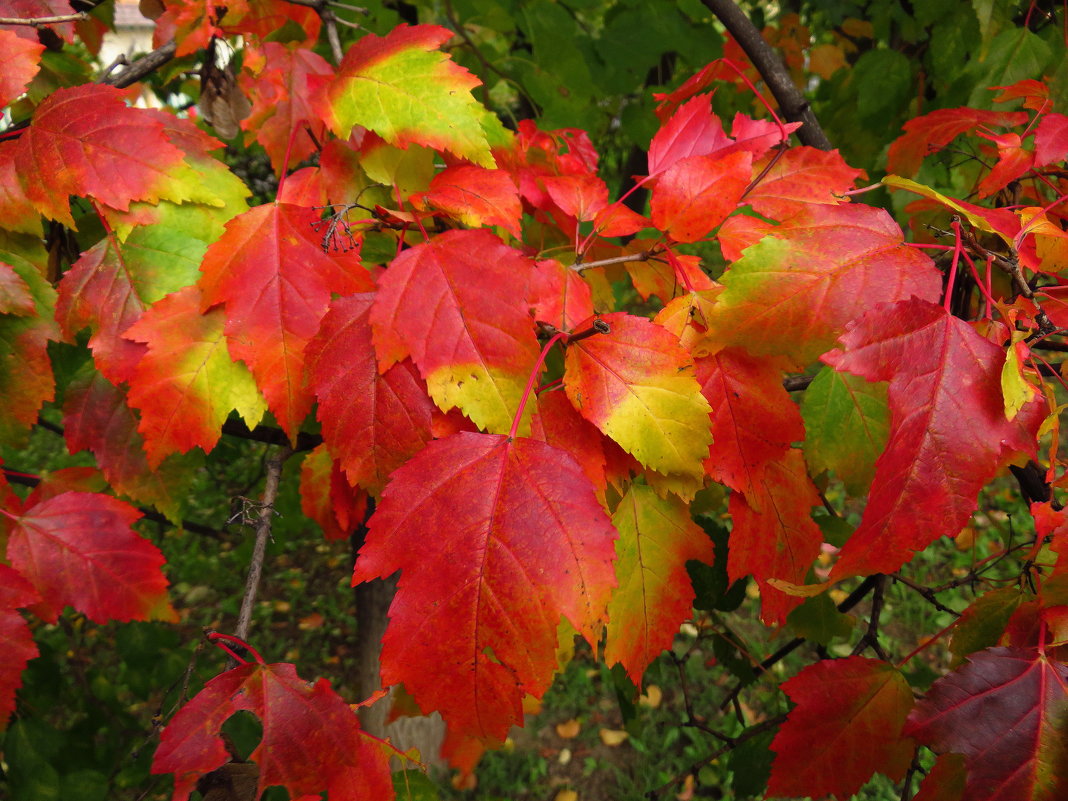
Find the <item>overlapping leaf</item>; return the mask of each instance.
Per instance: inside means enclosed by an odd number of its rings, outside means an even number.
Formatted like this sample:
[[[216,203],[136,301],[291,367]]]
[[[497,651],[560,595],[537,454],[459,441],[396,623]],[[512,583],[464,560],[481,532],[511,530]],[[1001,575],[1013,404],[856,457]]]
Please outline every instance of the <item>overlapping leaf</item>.
[[[29,627],[18,609],[38,602],[40,598],[33,586],[21,575],[11,567],[0,563],[0,641],[4,646],[4,658],[0,663],[0,733],[4,730],[11,712],[15,709],[15,692],[21,685],[21,675],[29,660],[39,655]]]
[[[450,215],[465,225],[475,227],[483,225],[503,227],[516,238],[521,238],[520,221],[522,209],[517,188],[506,172],[468,165],[459,165],[449,167],[435,175],[423,199],[429,206]]]
[[[781,370],[770,360],[758,360],[739,348],[729,348],[696,360],[696,376],[704,396],[712,409],[712,449],[704,464],[709,477],[747,495],[753,506],[759,505],[757,483],[762,478],[766,465],[785,456],[791,444],[805,439],[805,430],[797,407],[783,387]]]
[[[286,204],[265,204],[230,220],[222,237],[209,247],[202,264],[203,309],[224,303],[226,315],[225,331],[232,356],[248,364],[276,419],[292,439],[312,405],[312,394],[304,387],[304,353],[330,303],[331,293],[346,295],[373,289],[371,276],[361,265],[358,255],[323,253],[318,227],[319,217],[313,210]]]
[[[904,245],[901,230],[884,210],[853,204],[841,206],[810,206],[749,249],[720,279],[726,287],[708,318],[710,342],[719,346],[738,345],[759,356],[786,356],[800,368],[830,348],[848,323],[879,302],[907,299],[913,295],[926,300],[936,301],[941,291],[941,278],[928,256]]]
[[[610,328],[610,332],[576,342],[567,348],[564,382],[568,396],[582,415],[644,465],[662,473],[676,473],[700,478],[712,439],[709,424],[709,407],[694,376],[693,361],[674,335],[649,320],[620,312],[599,316]],[[591,325],[595,320],[589,319],[581,327]]]
[[[752,155],[744,150],[731,153],[689,157],[677,161],[664,171],[656,181],[651,200],[651,219],[654,225],[678,242],[694,242],[704,237],[727,218],[739,203],[751,177]]]
[[[612,521],[618,532],[616,574],[619,585],[608,606],[608,626],[605,662],[622,664],[635,685],[640,686],[645,669],[664,650],[670,647],[680,625],[692,615],[694,594],[686,568],[687,560],[696,560],[711,564],[713,557],[713,545],[706,532],[691,520],[688,505],[676,498],[662,499],[652,488],[634,484],[617,506]]]
[[[169,141],[161,124],[146,110],[126,107],[119,89],[99,84],[57,89],[39,105],[30,125],[19,138],[15,153],[15,163],[27,197],[42,214],[73,228],[68,202],[68,195],[85,196],[110,207],[125,211],[133,200],[156,202],[163,198],[180,203],[190,197],[184,187],[172,180],[172,173],[183,163],[183,152]]]
[[[308,382],[318,400],[318,417],[321,422],[324,440],[345,471],[351,484],[363,487],[375,496],[380,494],[390,474],[430,441],[434,407],[416,370],[408,360],[393,365],[383,373],[379,373],[375,359],[369,315],[375,295],[361,294],[335,300],[308,350]]]
[[[393,145],[419,144],[448,152],[482,166],[493,167],[488,141],[481,122],[484,112],[471,95],[471,90],[481,82],[438,49],[453,33],[435,25],[401,26],[382,38],[368,33],[349,49],[338,69],[338,76],[327,88],[317,107],[336,135],[345,140],[355,124],[370,129]]]
[[[775,796],[823,796],[831,794],[839,798],[851,797],[877,771],[896,781],[903,779],[916,746],[902,731],[913,702],[911,687],[900,672],[887,662],[853,656],[845,659],[825,660],[809,666],[781,686],[795,705],[770,746],[776,753],[768,786],[769,794]]]
[[[327,540],[347,539],[357,527],[363,523],[367,508],[368,494],[361,489],[352,489],[338,461],[332,456],[324,443],[319,445],[305,457],[301,465],[300,493],[301,499],[301,509],[305,516],[319,524]]]
[[[532,276],[529,301],[535,320],[548,323],[563,331],[577,330],[576,326],[593,314],[594,310],[590,286],[583,279],[579,273],[552,259],[538,261]]]
[[[317,150],[316,143],[324,140],[326,127],[312,105],[312,98],[333,74],[333,69],[327,61],[311,50],[288,48],[276,42],[266,42],[262,49],[262,65],[254,78],[246,71],[242,72],[240,86],[253,100],[251,113],[241,123],[247,144],[256,140],[264,147],[276,172],[281,174],[288,149],[291,166],[300,163]]]
[[[909,716],[907,733],[937,751],[964,754],[967,774],[964,796],[969,801],[1054,801],[1068,793],[1068,748],[1064,736],[1064,723],[1068,708],[1068,667],[1034,650],[1011,648],[993,648],[971,655],[965,665],[936,683]]]
[[[165,560],[158,548],[129,528],[142,514],[128,504],[108,496],[82,492],[66,492],[37,503],[18,513],[0,512],[14,524],[7,544],[7,558],[11,565],[32,583],[43,600],[33,609],[45,621],[54,622],[65,606],[70,605],[95,622],[160,619],[174,621],[176,617],[167,600],[167,581],[160,569]]]
[[[945,147],[959,135],[982,126],[1011,127],[1026,124],[1028,120],[1027,112],[988,111],[970,108],[940,109],[907,121],[904,126],[905,133],[891,144],[888,153],[888,171],[906,176],[915,175],[926,155]]]
[[[865,175],[864,171],[850,167],[837,150],[823,151],[809,147],[795,147],[784,151],[772,165],[770,156],[754,165],[754,172],[760,174],[767,168],[766,174],[745,197],[745,202],[758,212],[772,219],[783,220],[811,204],[824,205],[836,205],[844,201],[838,195],[852,187],[857,178]]]
[[[126,338],[145,345],[146,352],[130,378],[129,404],[140,411],[141,419],[138,428],[144,439],[148,465],[154,470],[167,454],[187,452],[197,446],[209,453],[218,441],[223,423],[232,410],[236,410],[253,429],[264,414],[264,402],[247,368],[231,359],[223,332],[225,315],[219,306],[201,313],[201,292],[192,285],[155,303],[125,334]]]
[[[25,91],[27,85],[37,72],[40,56],[45,47],[38,42],[20,37],[10,30],[0,29],[0,108],[6,106]]]
[[[35,313],[31,315],[15,314],[0,314],[0,398],[0,443],[12,444],[20,442],[31,425],[36,421],[39,410],[44,403],[53,399],[54,381],[46,344],[60,338],[60,332],[53,319],[56,293],[35,264],[16,254],[0,251],[0,258],[32,296]]]
[[[881,305],[858,320],[841,339],[842,347],[825,355],[827,364],[873,381],[889,381],[888,397],[891,414],[889,444],[878,460],[868,502],[861,524],[842,550],[831,577],[894,571],[941,535],[955,536],[975,509],[977,493],[1011,451],[1034,451],[1035,435],[1041,412],[1031,403],[1012,422],[1006,421],[1000,388],[1004,351],[938,305],[916,299]]]
[[[612,586],[615,532],[579,465],[565,452],[537,440],[461,432],[432,443],[394,473],[369,524],[369,533],[355,565],[354,584],[401,572],[382,651],[382,674],[385,684],[403,683],[424,711],[439,710],[453,732],[502,741],[511,725],[521,722],[523,694],[541,695],[548,687],[556,667],[557,628],[562,615],[589,640],[597,641]]]
[[[221,735],[222,725],[234,714],[243,710],[253,713],[263,725],[263,738],[249,757],[260,767],[256,798],[270,785],[284,786],[293,798],[311,798],[327,791],[334,801],[392,800],[394,796],[389,769],[389,750],[362,732],[356,716],[343,699],[334,692],[326,678],[312,684],[301,679],[292,664],[247,664],[217,676],[174,716],[163,731],[151,768],[154,774],[174,773],[175,781],[174,801],[186,801],[201,777],[223,765],[230,758]]]
[[[821,504],[819,493],[809,477],[800,451],[792,448],[781,459],[767,464],[762,475],[749,494],[731,493],[728,508],[734,523],[731,533],[727,570],[732,582],[750,574],[756,579],[761,591],[761,617],[768,625],[783,624],[789,612],[801,602],[801,598],[786,595],[769,584],[769,578],[802,585],[807,573],[820,551],[823,535],[811,516],[811,509]]]
[[[135,228],[123,243],[113,235],[107,236],[83,254],[64,275],[59,284],[56,317],[68,337],[72,337],[85,327],[92,331],[89,343],[98,369],[115,385],[129,381],[138,362],[145,352],[144,346],[121,335],[142,316],[146,308],[170,293],[195,282],[199,275],[198,268],[206,248],[200,240],[162,225]]]
[[[187,460],[170,457],[154,469],[149,467],[144,440],[138,429],[139,420],[129,404],[126,392],[111,383],[98,371],[91,371],[89,375],[80,374],[70,381],[65,388],[63,409],[64,437],[71,454],[85,449],[92,453],[100,470],[115,491],[140,503],[151,504],[173,521],[179,521],[188,497],[195,466]]]
[[[803,449],[807,463],[815,475],[824,470],[833,470],[849,491],[861,496],[866,491],[874,474],[875,461],[885,448],[889,431],[890,419],[885,385],[823,367],[803,395],[801,409],[806,434]]]
[[[445,411],[456,406],[482,429],[498,434],[509,430],[521,396],[540,352],[526,300],[534,262],[484,230],[452,231],[402,253],[383,275],[370,317],[381,372],[410,355],[436,404]]]

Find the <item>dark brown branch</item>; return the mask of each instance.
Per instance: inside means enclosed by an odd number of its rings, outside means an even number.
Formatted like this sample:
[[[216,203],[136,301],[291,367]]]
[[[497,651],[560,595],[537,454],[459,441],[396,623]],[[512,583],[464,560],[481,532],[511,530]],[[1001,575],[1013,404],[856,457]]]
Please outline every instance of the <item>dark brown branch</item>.
[[[760,33],[745,13],[731,0],[703,0],[705,6],[712,11],[744,50],[768,86],[787,120],[804,123],[796,133],[803,144],[823,150],[831,150],[832,146],[805,98],[794,84],[781,58],[771,46],[767,44]]]
[[[802,375],[798,376],[789,376],[783,380],[783,387],[789,392],[806,390],[813,381],[815,376]]]
[[[878,633],[880,618],[884,602],[885,589],[887,584],[887,576],[883,574],[877,574],[872,578],[876,579],[872,596],[872,603],[867,630],[857,643],[852,652],[853,656],[859,655],[869,646],[881,660],[887,661],[887,656],[878,641]]]
[[[256,538],[235,633],[240,640],[247,640],[251,623],[252,612],[261,576],[267,542],[270,537],[275,512],[274,505],[277,498],[283,464],[292,452],[287,446],[283,446],[278,453],[268,458],[266,462],[266,478],[264,490],[258,507],[259,519],[256,529]]]
[[[275,445],[290,445],[289,440],[285,433],[280,429],[262,425],[250,430],[240,418],[224,421],[222,428],[222,433],[244,439]],[[313,449],[322,442],[322,438],[317,435],[305,433],[299,433],[294,451],[305,451]]]
[[[931,588],[917,583],[903,576],[899,573],[889,574],[896,581],[908,587],[920,595],[939,611],[948,613],[956,617],[960,617],[960,613],[946,606],[937,600],[935,593]]]
[[[124,88],[132,85],[174,58],[176,50],[176,42],[172,40],[159,48],[134,61],[121,72],[109,74],[102,78],[98,83]]]

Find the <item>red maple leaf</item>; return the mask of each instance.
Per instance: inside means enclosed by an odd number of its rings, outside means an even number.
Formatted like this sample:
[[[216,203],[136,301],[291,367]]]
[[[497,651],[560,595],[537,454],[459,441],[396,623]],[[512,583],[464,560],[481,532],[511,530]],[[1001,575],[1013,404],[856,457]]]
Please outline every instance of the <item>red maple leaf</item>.
[[[749,494],[731,493],[728,509],[733,521],[727,567],[732,582],[750,574],[756,579],[761,591],[761,618],[769,625],[781,625],[790,611],[803,601],[801,597],[787,595],[769,584],[768,579],[776,579],[793,584],[803,584],[807,573],[820,551],[824,536],[811,517],[811,509],[822,504],[819,493],[809,477],[800,450],[790,449],[781,459],[768,463]]]
[[[577,330],[575,326],[594,314],[590,285],[578,273],[554,259],[538,261],[531,278],[530,295],[529,301],[535,320],[548,323],[562,331]]]
[[[977,495],[1009,452],[1035,450],[1035,432],[1042,416],[1037,403],[1028,404],[1013,422],[1006,419],[1001,389],[1001,375],[1005,352],[940,306],[915,298],[891,304],[881,304],[850,326],[841,339],[841,348],[824,355],[824,361],[839,370],[857,374],[871,381],[889,381],[888,398],[891,411],[891,428],[887,448],[879,458],[861,525],[842,548],[831,578],[893,571],[942,535],[956,536],[975,508]]]
[[[268,786],[280,785],[288,789],[291,798],[317,797],[325,789],[335,801],[393,800],[394,794],[389,770],[389,748],[362,732],[355,713],[332,689],[329,681],[323,678],[312,684],[301,679],[291,663],[265,664],[248,663],[217,676],[173,717],[162,733],[152,766],[152,774],[175,773],[174,801],[186,801],[201,777],[227,763],[229,756],[221,735],[221,727],[233,715],[242,709],[255,715],[263,724],[263,736],[250,758],[259,765],[258,798]]]
[[[651,219],[654,225],[678,242],[694,242],[702,238],[726,219],[739,203],[751,177],[752,155],[744,150],[723,155],[719,154],[688,157],[675,162],[656,180],[651,199]]]
[[[810,206],[777,227],[747,251],[720,279],[726,287],[708,316],[710,345],[737,345],[759,356],[787,357],[798,367],[805,366],[830,348],[849,322],[879,302],[906,299],[914,295],[932,301],[941,295],[941,276],[928,256],[904,244],[901,230],[886,211],[854,203],[838,206]]]
[[[711,408],[713,444],[705,465],[708,476],[750,497],[756,493],[756,482],[762,477],[767,464],[783,457],[793,442],[804,440],[804,428],[799,410],[782,385],[782,372],[771,360],[755,358],[740,348],[727,348],[713,355],[695,360],[696,377]]]
[[[44,46],[34,39],[22,38],[11,30],[0,28],[0,108],[5,107],[25,91],[27,85],[37,72],[40,58]]]
[[[311,50],[288,48],[276,42],[265,42],[259,55],[262,64],[253,78],[247,69],[242,72],[239,84],[243,92],[253,100],[251,112],[241,123],[247,145],[256,140],[264,147],[277,174],[281,173],[291,141],[290,164],[298,164],[317,150],[317,143],[324,141],[326,126],[312,107],[311,99],[334,73],[330,63]]]
[[[967,775],[964,797],[970,801],[1054,801],[1068,794],[1068,748],[1064,735],[1065,712],[1068,708],[1068,667],[1036,650],[999,647],[972,654],[961,668],[936,682],[909,716],[906,733],[940,753],[950,752],[964,755]]]
[[[370,521],[368,536],[356,563],[353,584],[401,572],[382,651],[382,677],[385,684],[403,683],[424,711],[439,710],[452,731],[502,741],[511,725],[522,723],[522,697],[527,693],[540,697],[548,687],[556,668],[557,629],[562,615],[592,643],[598,640],[612,586],[615,532],[579,465],[566,452],[535,440],[461,432],[432,443],[394,473]]]
[[[29,626],[18,610],[39,602],[40,597],[32,585],[17,570],[0,563],[0,641],[4,648],[4,658],[0,662],[0,733],[4,729],[11,713],[15,707],[15,693],[21,684],[21,674],[30,660],[38,655]]]
[[[177,619],[166,598],[168,582],[160,570],[165,560],[158,548],[129,528],[142,514],[128,504],[108,496],[82,492],[66,492],[41,501],[16,514],[0,510],[13,524],[7,544],[7,558],[12,566],[31,582],[43,600],[33,610],[47,622],[54,622],[64,607],[69,604],[95,622],[160,619],[173,621]]]
[[[373,280],[356,255],[323,253],[318,214],[310,209],[281,203],[258,206],[228,222],[225,233],[209,247],[202,264],[203,308],[223,303],[226,311],[226,331],[231,355],[249,365],[271,411],[292,440],[312,405],[312,395],[304,385],[304,353],[330,303],[332,293],[346,295],[373,289]]]
[[[897,782],[903,778],[915,752],[915,744],[901,733],[913,703],[912,691],[901,673],[887,662],[854,656],[844,659],[824,660],[809,666],[781,686],[795,705],[770,746],[776,753],[768,785],[768,794],[775,796],[822,796],[830,794],[843,798],[853,795],[877,770]]]
[[[334,459],[325,445],[321,444],[305,457],[301,465],[300,489],[301,509],[305,516],[319,524],[323,530],[325,539],[334,541],[348,538],[365,519],[369,496],[361,489],[355,489],[350,485],[338,460]]]
[[[497,433],[508,431],[529,376],[537,361],[539,349],[526,299],[534,262],[486,230],[452,231],[403,252],[382,276],[370,318],[381,372],[410,355],[425,380],[431,397],[443,411],[456,406],[482,429]]]
[[[58,89],[43,100],[36,110],[32,122],[19,138],[15,154],[15,164],[27,197],[41,213],[75,229],[68,202],[68,195],[85,196],[118,210],[127,211],[132,201],[140,200],[154,202],[164,199],[180,202],[188,198],[185,188],[172,180],[171,172],[182,163],[184,154],[168,140],[163,127],[149,111],[126,107],[120,90],[100,83]]]
[[[322,424],[323,439],[353,485],[359,485],[376,497],[380,494],[390,474],[431,441],[433,404],[427,395],[425,385],[408,359],[379,374],[374,354],[369,316],[374,294],[361,294],[334,300],[307,352],[308,383],[318,399],[318,418]]]
[[[455,165],[447,168],[434,176],[426,193],[413,201],[444,212],[468,226],[477,227],[482,225],[503,227],[516,238],[521,238],[520,219],[523,213],[517,187],[506,171],[468,165]]]
[[[837,150],[824,151],[809,147],[795,147],[787,150],[771,165],[766,174],[745,197],[745,202],[762,215],[778,220],[783,220],[812,204],[837,205],[844,201],[838,195],[852,188],[857,178],[865,176],[865,171],[849,167]],[[753,172],[759,175],[770,163],[770,156],[754,164]]]
[[[1028,116],[1026,112],[989,111],[970,108],[938,109],[937,111],[908,120],[903,127],[905,133],[890,145],[888,155],[888,171],[908,177],[916,174],[926,156],[943,148],[952,142],[958,135],[982,126],[993,127],[1014,127],[1028,123]]]

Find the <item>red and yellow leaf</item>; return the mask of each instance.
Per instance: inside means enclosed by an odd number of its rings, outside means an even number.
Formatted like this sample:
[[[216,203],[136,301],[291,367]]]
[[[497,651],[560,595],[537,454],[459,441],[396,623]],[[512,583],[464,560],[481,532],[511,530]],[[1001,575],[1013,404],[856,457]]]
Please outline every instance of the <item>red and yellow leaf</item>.
[[[452,731],[502,741],[512,725],[521,723],[523,695],[542,696],[556,671],[557,628],[562,615],[591,642],[598,639],[612,586],[615,532],[579,465],[565,452],[537,440],[461,432],[431,444],[393,474],[370,522],[368,536],[355,565],[354,584],[401,572],[382,651],[382,674],[385,684],[403,683],[424,711],[439,710]]]
[[[165,560],[156,546],[133,531],[130,527],[142,514],[128,504],[108,496],[82,492],[66,492],[42,501],[17,514],[1,511],[13,524],[7,546],[7,558],[12,566],[31,582],[43,600],[33,609],[44,621],[54,622],[65,606],[70,605],[95,622],[161,619],[174,622],[177,618],[167,599],[167,581],[160,569]]]
[[[940,753],[964,754],[967,777],[963,796],[971,801],[1054,801],[1068,793],[1068,774],[1063,770],[1068,761],[1068,748],[1064,736],[1064,721],[1068,703],[1068,667],[1034,650],[996,647],[972,655],[962,667],[935,683],[909,716],[907,733]]]
[[[449,231],[430,242],[410,248],[393,261],[381,279],[370,317],[381,372],[410,355],[426,382],[429,394],[443,411],[456,406],[479,427],[492,433],[508,432],[525,387],[540,352],[526,300],[534,262],[508,246],[487,230]]]
[[[318,797],[325,789],[335,801],[361,801],[372,798],[392,801],[394,794],[389,768],[390,751],[361,730],[355,713],[324,678],[310,684],[299,677],[292,663],[264,664],[249,663],[230,670],[207,682],[204,688],[173,717],[162,733],[152,766],[152,774],[174,773],[175,781],[174,801],[186,801],[200,778],[223,765],[230,757],[222,737],[222,726],[233,714],[245,710],[258,717],[263,727],[262,739],[249,758],[259,766],[259,780],[255,798],[272,785],[284,786],[293,798]]]
[[[762,215],[777,220],[784,220],[811,205],[838,205],[845,201],[837,195],[852,188],[857,179],[865,176],[865,171],[849,167],[837,150],[824,151],[809,147],[794,147],[783,152],[770,168],[767,173],[745,197],[745,202]],[[753,165],[753,172],[758,175],[767,167],[774,154]]]
[[[338,69],[338,76],[327,88],[317,105],[321,116],[339,138],[346,139],[356,124],[372,130],[391,144],[401,147],[417,144],[448,152],[481,166],[492,167],[493,161],[481,122],[484,112],[471,95],[471,90],[481,82],[438,48],[454,35],[445,28],[432,25],[405,26],[401,25],[382,38],[368,33],[350,47]]]
[[[768,785],[768,794],[775,796],[805,796],[820,797],[831,794],[839,798],[851,797],[877,771],[898,782],[903,778],[915,752],[915,743],[901,733],[913,704],[912,691],[902,674],[887,662],[854,656],[844,659],[825,660],[809,666],[781,686],[795,705],[770,746],[776,753]]]
[[[431,207],[447,214],[469,227],[490,226],[501,226],[517,238],[521,237],[520,221],[522,210],[517,187],[505,171],[469,165],[455,165],[447,168],[434,176],[422,200]]]
[[[368,502],[367,493],[361,489],[355,489],[349,484],[339,463],[330,453],[325,444],[321,444],[305,457],[301,465],[300,490],[302,512],[321,527],[327,541],[347,539],[365,518]]]
[[[738,345],[759,356],[787,356],[797,368],[807,365],[832,346],[847,324],[878,302],[906,299],[914,295],[925,300],[937,300],[941,291],[941,276],[927,256],[904,244],[901,230],[884,210],[855,204],[836,206],[809,206],[752,247],[720,279],[726,287],[708,316],[710,344],[718,346]]]
[[[127,339],[144,344],[146,352],[130,378],[129,404],[142,414],[138,429],[143,436],[148,465],[154,470],[167,454],[187,452],[197,446],[209,453],[218,441],[222,425],[232,410],[237,410],[251,430],[257,425],[265,410],[263,399],[246,367],[231,360],[224,335],[224,312],[218,307],[201,312],[201,292],[196,286],[189,286],[155,303],[125,334]]]
[[[634,484],[617,506],[612,521],[618,532],[616,574],[619,585],[608,605],[607,643],[604,655],[607,664],[621,663],[636,686],[640,686],[644,670],[662,651],[670,647],[681,624],[692,616],[694,593],[686,567],[687,560],[696,560],[712,564],[713,546],[710,537],[691,519],[688,505],[677,498],[662,498],[650,487]]]
[[[677,473],[700,478],[712,439],[709,424],[709,406],[694,375],[692,358],[681,346],[677,337],[649,320],[620,312],[599,316],[612,330],[572,344],[567,348],[564,382],[568,396],[582,415],[644,465],[662,473]],[[592,318],[580,326],[592,325]]]
[[[751,179],[752,155],[745,151],[736,151],[725,155],[719,154],[684,158],[674,163],[657,178],[651,201],[651,219],[653,224],[678,242],[695,242],[707,235],[734,211]]]
[[[225,331],[231,356],[247,363],[272,412],[292,440],[312,405],[312,394],[304,385],[304,362],[306,345],[315,334],[334,294],[346,295],[373,289],[373,279],[355,254],[330,254],[322,252],[318,213],[310,209],[284,204],[265,204],[227,222],[225,234],[208,248],[202,266],[203,309],[224,303],[226,315]]]
[[[180,202],[190,198],[184,188],[172,180],[172,174],[183,162],[183,153],[169,141],[161,124],[146,110],[126,107],[120,90],[100,83],[57,89],[38,106],[30,125],[19,138],[15,154],[15,163],[27,197],[41,213],[70,227],[75,227],[68,203],[68,195],[84,196],[121,211],[128,210],[132,201],[157,202],[162,199]]]

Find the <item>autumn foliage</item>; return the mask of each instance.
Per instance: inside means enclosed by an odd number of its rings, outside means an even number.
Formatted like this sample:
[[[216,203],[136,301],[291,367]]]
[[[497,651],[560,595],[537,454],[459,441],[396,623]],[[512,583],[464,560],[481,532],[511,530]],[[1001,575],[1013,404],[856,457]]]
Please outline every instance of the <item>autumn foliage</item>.
[[[795,611],[838,589],[876,597],[847,657],[817,659],[781,685],[793,706],[774,734],[768,796],[848,797],[878,772],[895,782],[914,781],[920,745],[940,755],[917,798],[1054,800],[1068,794],[1066,625],[1068,526],[1057,493],[1065,480],[1058,435],[1064,383],[1049,351],[1063,351],[1068,317],[1062,274],[1068,267],[1068,110],[1040,74],[990,93],[998,109],[944,108],[913,117],[889,148],[885,179],[898,214],[864,202],[867,176],[837,152],[795,144],[797,125],[760,106],[723,121],[712,106],[719,85],[743,86],[733,62],[717,62],[662,97],[635,207],[608,189],[591,139],[580,129],[545,130],[528,118],[508,129],[474,97],[481,81],[449,54],[453,32],[430,23],[359,35],[332,64],[316,49],[321,17],[305,4],[165,2],[155,46],[175,40],[179,58],[243,36],[243,60],[227,91],[246,97],[248,114],[228,131],[218,119],[241,105],[227,100],[183,114],[137,105],[138,90],[93,81],[42,89],[35,81],[44,51],[34,27],[0,25],[0,101],[12,110],[0,147],[0,443],[19,448],[47,405],[58,404],[68,450],[92,452],[96,467],[47,475],[26,497],[0,478],[0,724],[17,714],[23,669],[37,653],[32,629],[73,609],[93,622],[176,619],[165,576],[167,556],[136,525],[148,506],[181,526],[184,471],[218,446],[228,420],[316,446],[304,456],[303,507],[335,539],[366,528],[352,583],[400,575],[382,648],[382,687],[402,685],[422,711],[442,713],[451,748],[498,746],[559,670],[559,645],[578,635],[636,685],[694,611],[693,563],[756,585],[762,624],[789,628]],[[282,784],[293,798],[391,798],[391,745],[363,732],[351,707],[324,678],[310,685],[289,665],[238,652],[241,663],[214,678],[163,725],[151,771],[173,775],[177,801],[231,759],[221,726],[241,709],[262,720],[258,788]],[[879,600],[888,580],[908,581],[913,557],[965,528],[990,482],[1027,474],[1033,520],[1000,558],[1021,560],[1013,585],[979,595],[950,633],[916,632],[922,648],[951,636],[954,661],[933,684],[879,645]],[[278,179],[277,198],[249,208],[250,189],[227,167],[216,133],[264,150]],[[963,192],[920,168],[962,140],[981,153]],[[0,16],[29,18],[72,13],[64,2],[0,0]],[[695,517],[730,520],[729,546],[720,553]],[[85,21],[43,27],[58,41],[85,37]],[[77,370],[56,363],[57,342],[84,355]],[[303,35],[267,40],[282,25]]]

